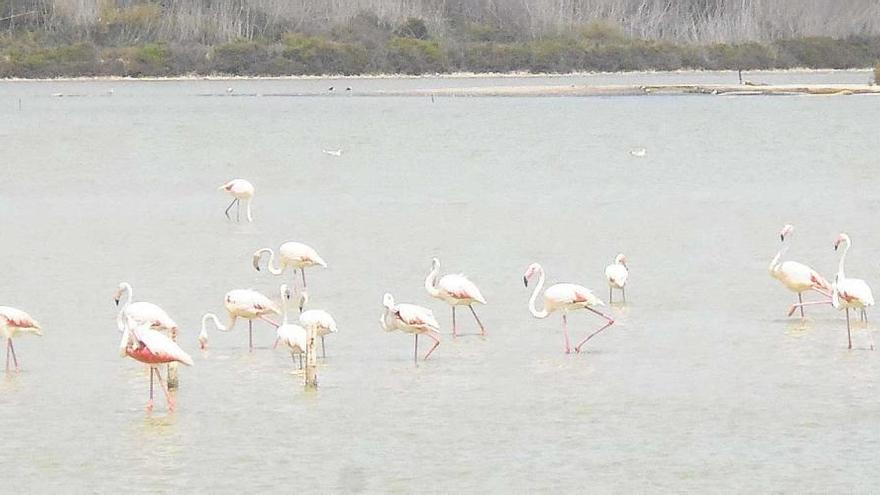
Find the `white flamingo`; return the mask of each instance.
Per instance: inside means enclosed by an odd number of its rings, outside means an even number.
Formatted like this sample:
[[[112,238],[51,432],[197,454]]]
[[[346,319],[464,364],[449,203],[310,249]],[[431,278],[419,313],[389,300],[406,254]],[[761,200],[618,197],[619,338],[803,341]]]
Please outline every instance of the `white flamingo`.
[[[303,369],[302,355],[307,349],[307,334],[306,329],[297,324],[289,323],[287,306],[291,298],[291,292],[286,284],[282,284],[280,288],[282,299],[282,305],[283,317],[282,324],[278,327],[276,332],[277,336],[274,347],[277,347],[279,343],[287,346],[290,351],[292,360],[295,362],[294,355],[300,355],[299,368]]]
[[[224,190],[230,194],[234,198],[225,211],[225,215],[230,219],[229,211],[234,205],[238,204],[237,213],[236,221],[240,221],[241,200],[246,201],[246,215],[249,222],[253,221],[251,208],[251,204],[255,189],[253,185],[248,181],[244,179],[233,179],[219,187],[218,190]]]
[[[290,241],[284,243],[280,246],[278,251],[281,264],[273,266],[275,259],[275,253],[270,247],[262,248],[256,251],[253,256],[253,267],[260,272],[260,263],[263,255],[268,253],[269,257],[267,267],[268,271],[274,275],[281,275],[288,267],[292,269],[294,277],[293,280],[295,286],[296,281],[295,277],[297,268],[301,271],[303,288],[306,288],[305,268],[314,266],[327,267],[326,263],[320,256],[314,248],[302,243]]]
[[[120,342],[119,351],[121,356],[127,356],[150,366],[150,395],[147,410],[153,410],[153,379],[155,375],[158,379],[166,398],[168,410],[173,412],[174,406],[174,400],[168,390],[167,384],[162,378],[157,365],[179,362],[189,366],[194,365],[191,357],[169,338],[163,334],[150,329],[149,323],[138,324],[132,319],[128,319]]]
[[[314,309],[302,311],[303,307],[308,303],[308,295],[304,290],[300,296],[300,307],[301,313],[299,319],[300,325],[310,332],[314,331],[315,335],[321,337],[322,357],[326,358],[325,336],[329,334],[338,332],[337,325],[332,316],[326,311],[319,309]]]
[[[777,279],[787,288],[798,295],[798,303],[790,308],[788,315],[791,316],[797,308],[800,308],[801,316],[805,317],[803,306],[817,304],[828,304],[830,300],[815,301],[804,303],[803,298],[803,292],[811,290],[830,298],[831,285],[817,271],[806,265],[795,261],[780,261],[781,257],[787,252],[794,227],[788,224],[781,229],[779,234],[782,245],[780,249],[771,261],[768,268],[771,276]]]
[[[208,320],[212,320],[216,328],[221,331],[228,331],[226,327],[221,323],[218,317],[214,314],[209,312],[204,314],[201,321],[201,329],[197,339],[198,340],[200,349],[206,350],[209,342],[207,327]]]
[[[414,359],[417,365],[418,359],[418,335],[425,335],[434,340],[435,344],[424,357],[425,361],[440,344],[439,324],[430,310],[421,306],[403,303],[395,304],[393,296],[387,292],[383,298],[384,313],[380,319],[380,324],[385,331],[390,332],[395,330],[414,335]]]
[[[481,330],[481,335],[485,336],[485,329],[473,307],[474,303],[487,304],[485,300],[477,286],[462,274],[448,274],[438,279],[440,264],[439,258],[433,258],[431,270],[425,280],[425,288],[428,294],[449,304],[452,310],[452,327],[453,337],[458,336],[457,332],[455,310],[457,305],[468,306]]]
[[[580,352],[583,345],[597,334],[614,324],[614,319],[591,307],[605,304],[588,289],[579,285],[567,283],[554,284],[544,291],[544,309],[540,311],[536,310],[535,302],[544,284],[546,274],[539,263],[531,263],[522,277],[524,283],[527,288],[529,281],[535,274],[539,274],[539,280],[529,301],[529,310],[535,318],[546,318],[555,311],[561,309],[565,342],[565,352],[570,353],[571,349],[567,325],[567,313],[574,310],[583,309],[590,311],[607,320],[606,324],[582,340],[575,348],[576,352]]]
[[[260,319],[277,328],[278,324],[269,319],[267,316],[273,314],[279,315],[281,312],[277,305],[266,296],[252,289],[237,289],[228,292],[224,299],[224,305],[229,315],[229,323],[226,327],[228,332],[233,329],[238,318],[243,318],[248,320],[249,341],[249,350],[253,352],[252,324],[254,319]]]
[[[130,318],[139,326],[149,322],[149,327],[154,330],[168,332],[172,339],[176,339],[176,334],[178,330],[178,326],[174,321],[161,307],[149,302],[132,302],[133,296],[133,290],[131,285],[126,282],[121,282],[118,286],[117,290],[114,295],[114,300],[119,309],[117,316],[117,325],[120,332],[123,332],[128,325],[126,321]],[[124,295],[126,300],[121,301]]]
[[[864,280],[846,277],[844,267],[846,255],[851,246],[851,239],[847,234],[841,233],[833,245],[836,251],[841,243],[845,244],[839,260],[838,270],[832,288],[832,304],[835,309],[846,309],[848,341],[848,348],[852,350],[852,344],[849,312],[850,308],[861,310],[861,316],[867,324],[866,308],[875,304],[871,289]],[[868,329],[868,334],[870,338],[870,349],[874,349],[873,337]]]
[[[623,253],[619,253],[614,260],[614,262],[606,267],[605,274],[609,287],[609,304],[613,302],[613,289],[621,290],[624,304],[626,300],[625,286],[628,278],[628,268],[626,262],[626,257]]]
[[[42,336],[42,330],[39,323],[27,313],[21,310],[15,308],[4,306],[0,306],[0,330],[6,339],[6,372],[9,372],[10,366],[9,358],[11,353],[16,372],[20,372],[21,369],[14,350],[13,342],[13,338],[20,333],[31,333],[38,336]]]

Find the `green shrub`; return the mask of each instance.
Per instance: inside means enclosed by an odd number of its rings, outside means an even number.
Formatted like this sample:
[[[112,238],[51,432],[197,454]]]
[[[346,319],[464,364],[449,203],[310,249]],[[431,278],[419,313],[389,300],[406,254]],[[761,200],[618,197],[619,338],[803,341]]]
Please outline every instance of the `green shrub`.
[[[294,34],[288,34],[284,40],[283,57],[292,62],[293,72],[303,74],[344,74],[348,75],[361,73],[365,71],[368,60],[366,49],[353,44],[338,42],[319,37]]]
[[[880,62],[876,62],[878,63],[875,65],[873,73],[874,73],[874,84],[876,85],[880,85]]]
[[[440,72],[446,69],[448,65],[448,58],[437,41],[429,41],[410,38],[395,37],[390,40],[387,46],[388,52],[388,69],[392,72],[411,74],[418,74]]]
[[[395,36],[402,38],[412,38],[422,40],[427,40],[429,37],[427,26],[423,20],[419,18],[414,18],[410,17],[400,26],[394,32]]]
[[[215,71],[227,74],[257,74],[259,65],[268,59],[268,53],[264,47],[252,41],[242,40],[237,40],[214,47],[210,55],[211,63],[211,68]]]

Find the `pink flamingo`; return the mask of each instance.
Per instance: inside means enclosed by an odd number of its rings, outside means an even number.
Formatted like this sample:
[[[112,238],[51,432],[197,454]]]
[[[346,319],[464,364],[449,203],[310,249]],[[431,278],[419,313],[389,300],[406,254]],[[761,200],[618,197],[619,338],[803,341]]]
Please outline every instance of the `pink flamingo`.
[[[209,341],[207,329],[207,322],[209,319],[213,321],[217,330],[225,331],[226,327],[222,325],[218,317],[214,314],[209,312],[204,314],[201,321],[201,327],[200,332],[197,338],[201,350],[207,350],[208,343]]]
[[[606,277],[609,287],[609,305],[613,302],[612,296],[614,288],[620,290],[622,293],[623,302],[626,303],[626,297],[625,288],[628,277],[628,268],[626,262],[626,257],[622,252],[616,256],[613,264],[608,265],[605,270]]]
[[[9,372],[9,358],[11,353],[16,372],[20,372],[21,369],[14,350],[12,339],[19,333],[32,333],[39,336],[43,336],[39,323],[28,314],[18,309],[4,306],[0,306],[0,329],[5,337],[7,350],[6,357],[6,372]]]
[[[795,261],[779,262],[781,258],[789,248],[789,240],[794,229],[792,225],[787,224],[781,230],[779,234],[782,246],[770,263],[768,268],[771,276],[777,279],[787,288],[798,295],[798,303],[791,306],[788,316],[792,315],[796,309],[800,307],[801,317],[805,317],[804,306],[809,305],[830,303],[830,296],[831,286],[826,279],[811,267]],[[809,290],[817,292],[829,298],[824,300],[804,303],[802,293]]]
[[[417,305],[400,303],[395,305],[393,295],[386,293],[383,298],[384,313],[380,321],[382,328],[388,332],[397,330],[406,333],[413,334],[415,338],[414,351],[414,359],[417,365],[418,355],[418,338],[419,334],[426,335],[434,340],[435,344],[424,357],[425,361],[440,344],[439,325],[431,310]]]
[[[123,295],[127,296],[121,306],[117,315],[117,325],[120,332],[123,332],[127,324],[127,320],[130,318],[138,325],[149,323],[150,328],[154,330],[168,332],[172,339],[176,339],[176,334],[178,330],[178,326],[164,310],[155,304],[148,302],[132,302],[133,292],[131,285],[126,282],[120,283],[114,296],[114,300],[117,306],[120,306]]]
[[[133,320],[129,320],[129,325],[124,329],[119,348],[120,354],[123,358],[127,356],[146,364],[150,367],[150,392],[147,410],[151,411],[153,407],[154,374],[158,380],[166,398],[167,407],[169,411],[174,411],[174,401],[168,390],[167,384],[163,380],[157,365],[179,362],[189,366],[194,365],[191,357],[169,338],[163,334],[150,329],[148,323],[137,325]]]
[[[280,326],[266,316],[272,314],[280,315],[281,312],[277,305],[266,296],[252,289],[237,289],[228,292],[224,299],[224,305],[229,315],[229,324],[225,327],[218,324],[218,329],[224,331],[231,331],[239,317],[248,320],[249,342],[249,350],[253,351],[252,325],[254,319],[261,319],[276,328]]]
[[[225,215],[231,220],[229,211],[234,205],[238,204],[236,221],[240,221],[241,200],[246,201],[246,213],[248,222],[252,222],[251,202],[254,195],[255,189],[253,185],[248,181],[244,179],[233,179],[218,188],[218,190],[224,190],[231,194],[234,198],[225,211]]]
[[[338,332],[337,325],[333,317],[327,312],[321,309],[303,310],[309,299],[307,294],[304,290],[300,295],[299,307],[301,312],[299,319],[299,324],[307,330],[315,332],[315,335],[321,337],[322,358],[326,358],[325,336],[329,334]]]
[[[539,263],[531,263],[522,277],[524,283],[527,288],[529,281],[535,274],[539,274],[539,280],[529,301],[529,309],[532,315],[537,318],[546,318],[554,311],[561,309],[565,341],[565,352],[570,353],[571,349],[567,325],[567,313],[572,310],[585,309],[594,313],[607,320],[607,324],[603,326],[582,340],[575,348],[576,352],[581,352],[581,347],[594,336],[614,324],[614,319],[594,309],[590,306],[601,306],[605,304],[588,289],[579,285],[567,283],[554,284],[544,291],[544,309],[539,312],[535,306],[535,302],[545,282],[545,272]]]
[[[842,232],[833,245],[836,251],[841,243],[845,244],[839,262],[838,270],[832,288],[832,304],[835,309],[846,309],[848,341],[848,348],[852,350],[852,344],[849,312],[850,308],[861,309],[861,317],[867,325],[867,315],[864,308],[875,305],[871,289],[864,280],[846,277],[844,267],[846,255],[851,246],[850,236]],[[870,349],[874,349],[873,338],[869,329]]]
[[[306,287],[305,268],[314,266],[327,267],[326,263],[320,256],[315,249],[305,244],[290,241],[282,244],[279,248],[280,266],[272,266],[275,259],[275,252],[270,248],[262,248],[256,251],[253,256],[253,267],[260,272],[260,264],[263,254],[268,253],[269,257],[267,267],[268,271],[274,275],[281,275],[288,267],[292,269],[294,278],[293,279],[294,287],[296,282],[295,276],[297,268],[301,271],[303,287],[304,291]]]
[[[291,298],[291,292],[286,284],[282,284],[280,288],[282,299],[282,305],[283,317],[282,324],[277,328],[276,333],[277,337],[274,347],[275,349],[280,344],[286,345],[289,349],[291,354],[291,359],[295,361],[295,354],[300,355],[299,368],[303,369],[303,363],[302,354],[307,351],[307,342],[308,338],[306,329],[297,324],[290,323],[288,320],[288,313],[287,306]]]
[[[445,302],[451,306],[452,312],[452,329],[453,337],[457,337],[455,309],[457,305],[468,306],[480,328],[482,336],[486,335],[485,329],[473,307],[474,303],[487,304],[485,300],[477,286],[462,274],[448,274],[438,279],[440,267],[440,261],[433,257],[431,270],[425,280],[425,288],[429,295]]]

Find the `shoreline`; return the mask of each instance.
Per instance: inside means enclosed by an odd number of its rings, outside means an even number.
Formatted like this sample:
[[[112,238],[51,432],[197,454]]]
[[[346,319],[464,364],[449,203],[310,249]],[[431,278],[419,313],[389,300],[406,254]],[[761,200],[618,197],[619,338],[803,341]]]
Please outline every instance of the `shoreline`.
[[[448,79],[452,80],[473,79],[546,79],[597,76],[652,75],[665,74],[682,75],[719,74],[737,74],[736,70],[681,69],[669,71],[625,71],[605,72],[601,71],[557,73],[505,72],[498,73],[488,72],[481,73],[467,72],[436,73],[415,75],[407,74],[311,75],[261,76],[208,75],[187,75],[152,77],[104,76],[67,77],[47,78],[1,78],[0,83],[11,82],[131,82],[238,81],[298,81],[321,80],[380,80],[403,79],[408,80],[431,79]],[[764,74],[814,74],[859,73],[871,74],[873,69],[868,67],[854,69],[823,69],[803,68],[744,70],[743,74],[759,75]]]

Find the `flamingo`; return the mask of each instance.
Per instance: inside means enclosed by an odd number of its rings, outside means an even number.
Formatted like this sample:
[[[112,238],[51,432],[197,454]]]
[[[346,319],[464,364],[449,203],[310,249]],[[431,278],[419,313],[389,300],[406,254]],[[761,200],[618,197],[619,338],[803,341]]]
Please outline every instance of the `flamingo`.
[[[544,309],[539,312],[534,305],[539,293],[543,287],[545,279],[545,274],[541,265],[533,262],[527,269],[523,277],[524,284],[527,288],[529,281],[535,274],[539,274],[539,280],[529,301],[529,310],[535,318],[546,318],[555,311],[561,310],[565,340],[565,353],[570,353],[571,349],[567,327],[567,312],[583,308],[590,311],[607,320],[606,324],[582,340],[575,348],[576,352],[580,353],[583,345],[597,334],[614,324],[614,319],[595,309],[591,306],[604,306],[603,302],[588,289],[579,285],[567,283],[554,284],[544,291]]]
[[[320,309],[316,309],[301,311],[308,301],[308,295],[304,290],[300,296],[300,302],[299,304],[301,313],[299,319],[299,324],[308,331],[314,331],[316,335],[321,337],[322,357],[326,359],[326,351],[324,337],[329,334],[338,332],[336,323],[332,316],[326,311]]]
[[[133,319],[129,319],[120,342],[119,351],[122,357],[129,357],[146,364],[150,367],[150,395],[146,410],[151,411],[153,407],[153,379],[155,374],[166,398],[167,407],[169,411],[174,411],[174,401],[158,369],[158,365],[175,362],[179,362],[189,366],[194,365],[191,357],[169,338],[163,334],[150,329],[149,323],[137,324]]]
[[[770,275],[779,280],[790,290],[798,294],[798,304],[793,305],[790,309],[788,316],[792,315],[796,309],[800,307],[801,317],[805,317],[803,306],[815,304],[827,304],[831,300],[826,300],[804,303],[802,292],[812,290],[830,298],[831,286],[828,281],[812,268],[799,262],[791,261],[780,262],[780,258],[789,248],[789,240],[794,229],[793,225],[787,224],[782,229],[779,234],[782,246],[770,263],[769,268]]]
[[[228,331],[215,314],[209,312],[204,314],[201,321],[201,329],[197,339],[198,340],[200,349],[205,350],[207,349],[208,342],[207,323],[208,319],[212,320],[216,328],[221,331]]]
[[[118,307],[124,295],[127,296],[121,306],[117,315],[117,325],[120,332],[123,332],[127,325],[127,319],[132,318],[137,326],[145,323],[149,323],[151,329],[155,330],[168,332],[173,340],[176,340],[176,334],[178,330],[178,326],[162,308],[150,302],[132,302],[133,296],[133,290],[131,285],[126,282],[121,282],[118,286],[117,290],[114,296],[114,301]]]
[[[403,303],[395,304],[393,296],[387,292],[383,298],[384,313],[380,321],[382,328],[388,332],[397,330],[406,333],[413,334],[415,338],[414,347],[414,361],[418,364],[418,338],[420,334],[426,335],[434,340],[435,344],[424,357],[425,361],[440,344],[439,324],[430,310],[421,306]]]
[[[623,253],[619,253],[615,258],[613,264],[608,265],[605,270],[605,274],[609,287],[609,305],[613,302],[612,297],[613,289],[617,289],[622,292],[623,302],[626,303],[625,288],[628,276],[628,268],[626,262],[626,257]]]
[[[266,315],[275,314],[281,314],[280,310],[277,305],[264,295],[252,289],[237,289],[228,292],[224,299],[224,305],[230,317],[229,324],[225,327],[231,331],[239,317],[248,320],[249,342],[249,349],[253,352],[252,325],[254,319],[260,319],[268,323],[277,328],[278,324],[269,319]]]
[[[276,332],[277,336],[274,348],[280,343],[288,346],[290,350],[292,360],[295,362],[294,357],[295,353],[300,355],[299,368],[303,369],[302,354],[307,351],[307,334],[306,329],[297,324],[289,323],[288,318],[287,304],[291,297],[290,290],[286,284],[282,284],[280,288],[282,299],[282,303],[283,317],[282,324],[278,327]]]
[[[231,194],[234,198],[225,211],[225,215],[230,219],[229,211],[234,205],[238,205],[236,221],[240,221],[241,200],[246,200],[246,214],[249,222],[253,221],[251,209],[251,203],[255,190],[253,185],[248,181],[244,179],[233,179],[218,188],[218,190],[224,190]]]
[[[294,287],[296,281],[295,277],[297,268],[301,271],[303,286],[304,290],[306,287],[305,268],[314,266],[327,267],[326,263],[320,256],[315,249],[305,244],[297,242],[290,241],[282,244],[279,248],[280,265],[273,266],[275,258],[275,253],[270,247],[262,248],[256,251],[253,256],[253,267],[260,272],[260,264],[263,254],[269,253],[269,258],[267,266],[268,271],[274,275],[281,275],[289,266],[293,271],[294,281]]]
[[[838,270],[832,288],[831,302],[834,308],[846,310],[848,341],[848,349],[852,349],[852,344],[849,314],[849,308],[861,309],[861,315],[867,323],[865,308],[874,305],[874,300],[871,289],[864,280],[846,277],[844,271],[845,258],[851,246],[851,239],[847,234],[841,233],[833,245],[836,251],[841,243],[845,244],[839,261]],[[870,349],[874,349],[873,338],[869,330],[869,336],[871,340]]]
[[[42,331],[38,322],[25,312],[15,308],[4,306],[0,306],[0,328],[6,339],[6,372],[9,372],[9,358],[11,353],[16,372],[20,372],[21,369],[14,350],[12,339],[19,333],[32,333],[42,337]]]
[[[453,337],[457,337],[455,310],[457,305],[464,305],[468,306],[480,328],[482,336],[486,335],[485,329],[473,307],[474,303],[487,304],[485,300],[477,286],[462,274],[448,274],[438,279],[440,264],[439,258],[433,258],[431,270],[425,280],[425,288],[429,295],[445,302],[452,307],[452,327]]]

